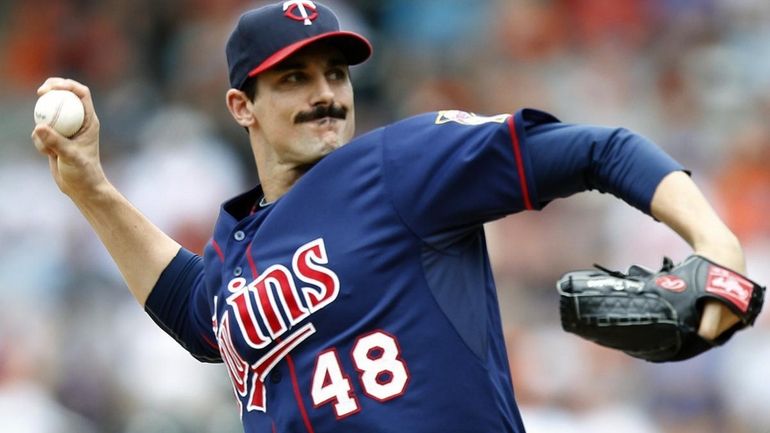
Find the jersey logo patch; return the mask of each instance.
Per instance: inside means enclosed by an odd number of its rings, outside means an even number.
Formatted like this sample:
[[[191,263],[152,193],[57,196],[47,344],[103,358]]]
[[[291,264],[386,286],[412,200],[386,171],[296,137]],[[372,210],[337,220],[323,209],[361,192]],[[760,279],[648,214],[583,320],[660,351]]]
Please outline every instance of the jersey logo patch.
[[[472,113],[456,110],[446,110],[442,111],[439,111],[434,124],[440,125],[452,122],[470,126],[476,126],[488,123],[504,123],[510,116],[510,114],[501,114],[493,116],[482,116]]]

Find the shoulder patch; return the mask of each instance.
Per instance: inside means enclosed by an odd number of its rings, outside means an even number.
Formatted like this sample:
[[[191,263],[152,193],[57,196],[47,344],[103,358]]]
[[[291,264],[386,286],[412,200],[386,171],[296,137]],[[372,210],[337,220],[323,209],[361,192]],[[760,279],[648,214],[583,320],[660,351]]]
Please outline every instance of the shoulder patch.
[[[510,114],[501,114],[493,116],[480,116],[475,114],[457,110],[445,110],[443,111],[439,111],[436,119],[435,124],[439,125],[454,122],[465,125],[474,126],[490,123],[504,123],[510,116]]]

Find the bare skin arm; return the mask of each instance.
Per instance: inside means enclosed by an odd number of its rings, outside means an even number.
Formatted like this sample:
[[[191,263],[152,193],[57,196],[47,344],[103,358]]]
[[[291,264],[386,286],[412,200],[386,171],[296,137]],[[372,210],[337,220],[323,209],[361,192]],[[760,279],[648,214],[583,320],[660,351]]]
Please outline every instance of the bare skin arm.
[[[46,125],[37,125],[31,136],[38,151],[48,157],[51,173],[60,190],[70,197],[97,234],[116,263],[134,297],[143,305],[162,272],[178,252],[180,245],[155,226],[133,206],[108,180],[102,168],[99,156],[99,121],[96,115],[89,88],[72,80],[50,77],[38,90],[38,96],[52,89],[70,90],[80,97],[85,107],[85,118],[83,127],[73,138],[67,139]]]
[[[677,233],[693,248],[694,252],[737,272],[745,274],[746,270],[745,259],[740,243],[733,233],[726,226],[688,175],[682,172],[674,172],[665,177],[656,190],[651,204],[653,216],[667,225]],[[705,306],[698,333],[706,339],[713,340],[739,320],[728,308],[715,301],[708,301]]]

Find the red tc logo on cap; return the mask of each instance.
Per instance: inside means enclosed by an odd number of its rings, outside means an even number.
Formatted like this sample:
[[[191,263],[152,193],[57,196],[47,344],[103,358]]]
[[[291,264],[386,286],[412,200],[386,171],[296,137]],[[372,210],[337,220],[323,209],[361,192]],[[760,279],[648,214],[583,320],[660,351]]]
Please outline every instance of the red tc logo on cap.
[[[312,1],[306,0],[290,0],[283,3],[284,16],[299,21],[303,21],[305,25],[312,25],[312,21],[318,17],[318,13],[315,5]]]

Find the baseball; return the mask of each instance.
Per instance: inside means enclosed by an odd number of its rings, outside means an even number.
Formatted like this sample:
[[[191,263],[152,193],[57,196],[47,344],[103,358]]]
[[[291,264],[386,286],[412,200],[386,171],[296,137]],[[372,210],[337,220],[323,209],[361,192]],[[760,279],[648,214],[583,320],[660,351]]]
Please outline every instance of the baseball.
[[[70,91],[66,90],[51,90],[39,97],[34,109],[34,119],[36,124],[44,123],[50,126],[64,136],[71,137],[77,133],[83,124],[85,111],[82,103],[79,97]]]

